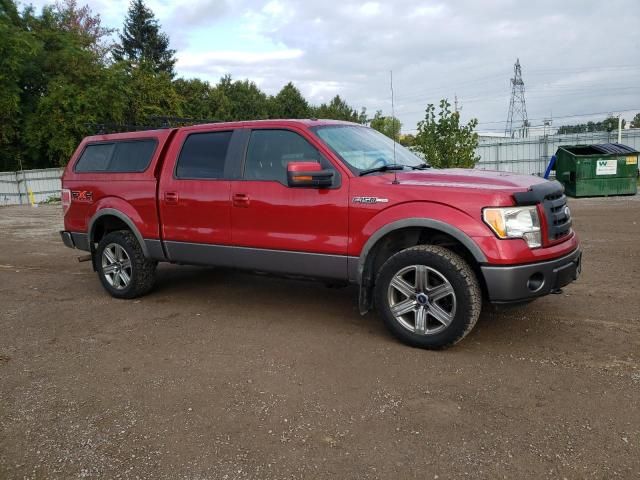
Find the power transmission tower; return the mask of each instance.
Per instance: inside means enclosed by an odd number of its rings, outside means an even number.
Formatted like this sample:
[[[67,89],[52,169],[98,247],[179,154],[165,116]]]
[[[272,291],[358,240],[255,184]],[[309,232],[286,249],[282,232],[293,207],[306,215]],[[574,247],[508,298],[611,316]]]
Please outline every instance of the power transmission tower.
[[[524,83],[522,79],[521,65],[518,58],[514,66],[514,76],[511,80],[512,89],[508,115],[505,131],[505,136],[514,138],[517,132],[521,133],[517,136],[524,137],[528,137],[528,129],[529,125],[526,108]],[[516,127],[514,131],[514,120],[516,123]],[[522,126],[517,126],[520,121]]]

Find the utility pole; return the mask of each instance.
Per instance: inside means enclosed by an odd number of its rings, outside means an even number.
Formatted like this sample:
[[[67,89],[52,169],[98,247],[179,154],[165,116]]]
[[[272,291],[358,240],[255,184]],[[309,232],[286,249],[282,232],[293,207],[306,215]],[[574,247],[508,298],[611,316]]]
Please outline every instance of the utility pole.
[[[511,83],[511,95],[507,121],[505,129],[505,136],[514,138],[516,131],[520,130],[520,137],[528,137],[528,129],[529,125],[526,108],[524,83],[522,79],[521,65],[518,58],[514,66],[514,76],[510,79]],[[516,127],[514,131],[514,120],[516,123]],[[521,121],[521,127],[517,126]]]
[[[622,140],[622,116],[620,115],[618,115],[618,139],[617,143],[620,144],[621,144]]]

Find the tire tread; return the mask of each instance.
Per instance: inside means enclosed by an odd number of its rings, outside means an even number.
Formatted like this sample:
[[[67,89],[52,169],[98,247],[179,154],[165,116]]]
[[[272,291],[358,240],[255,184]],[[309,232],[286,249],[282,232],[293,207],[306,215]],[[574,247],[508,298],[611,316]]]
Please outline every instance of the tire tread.
[[[110,243],[119,243],[127,247],[132,252],[131,259],[133,270],[132,287],[121,291],[113,290],[106,285],[101,270],[99,256],[96,261],[101,282],[110,294],[116,298],[133,299],[144,295],[150,292],[155,283],[156,269],[157,263],[146,258],[138,241],[134,234],[128,230],[117,230],[109,233],[102,238],[96,253],[100,255],[104,247]]]
[[[376,290],[375,300],[377,309],[383,316],[386,325],[393,334],[402,341],[411,345],[431,349],[445,349],[461,341],[475,326],[479,318],[482,307],[482,293],[475,273],[466,261],[460,256],[447,248],[435,245],[422,244],[404,249],[388,258],[377,272],[375,284]],[[469,297],[470,310],[465,318],[467,323],[464,329],[458,334],[441,343],[434,345],[416,342],[409,336],[402,335],[394,328],[390,327],[389,322],[396,322],[387,317],[383,302],[387,291],[381,293],[380,286],[384,283],[381,277],[386,274],[387,270],[392,269],[394,264],[402,261],[403,256],[411,256],[415,253],[433,255],[443,258],[460,274],[466,284]]]

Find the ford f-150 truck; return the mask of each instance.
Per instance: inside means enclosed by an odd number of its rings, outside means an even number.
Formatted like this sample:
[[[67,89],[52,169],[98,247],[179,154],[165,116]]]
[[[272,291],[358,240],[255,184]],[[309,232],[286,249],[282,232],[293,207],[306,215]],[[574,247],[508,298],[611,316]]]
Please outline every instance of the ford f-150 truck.
[[[484,301],[496,303],[523,303],[558,290],[576,279],[581,269],[581,251],[561,184],[536,177],[477,170],[432,168],[421,158],[371,128],[349,122],[310,120],[273,120],[209,124],[167,129],[85,137],[68,163],[61,182],[65,230],[60,233],[66,246],[90,252],[93,267],[105,289],[114,297],[131,299],[152,290],[158,262],[226,267],[359,285],[359,305],[362,315],[375,306],[390,331],[407,344],[425,348],[442,348],[458,342],[475,326]]]

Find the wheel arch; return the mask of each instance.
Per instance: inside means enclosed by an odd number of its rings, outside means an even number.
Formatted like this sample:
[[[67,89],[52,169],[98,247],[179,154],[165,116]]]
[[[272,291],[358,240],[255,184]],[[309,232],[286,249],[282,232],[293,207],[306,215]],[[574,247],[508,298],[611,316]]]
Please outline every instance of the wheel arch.
[[[487,258],[477,244],[466,233],[451,225],[442,221],[428,218],[408,218],[389,223],[372,234],[365,244],[358,260],[357,276],[356,281],[360,286],[359,303],[360,313],[365,314],[371,309],[373,302],[372,296],[376,271],[387,258],[401,250],[423,243],[430,244],[442,245],[461,255],[470,265],[477,275],[479,282],[483,283],[483,277],[480,272],[479,265],[487,262]]]
[[[115,227],[125,227],[133,233],[137,240],[142,250],[145,257],[149,258],[149,253],[143,238],[135,224],[128,216],[118,210],[110,208],[103,208],[94,214],[90,221],[88,230],[89,234],[89,243],[92,254],[94,250],[94,244],[106,234],[111,231],[123,229],[124,228],[112,228]]]

